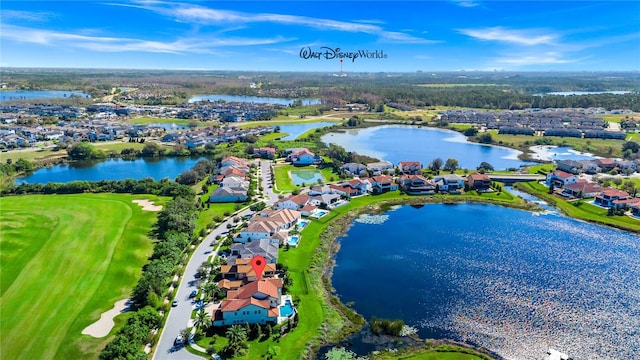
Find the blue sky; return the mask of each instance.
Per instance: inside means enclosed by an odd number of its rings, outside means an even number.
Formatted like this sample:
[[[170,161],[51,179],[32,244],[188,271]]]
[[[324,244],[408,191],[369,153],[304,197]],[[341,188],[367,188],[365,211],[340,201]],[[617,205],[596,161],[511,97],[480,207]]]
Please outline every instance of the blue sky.
[[[179,2],[157,1],[19,1],[3,0],[0,12],[1,67],[65,67],[293,71],[339,71],[341,65],[338,58],[303,59],[300,55],[302,48],[325,54],[328,48],[348,53],[363,50],[384,52],[385,58],[343,58],[343,71],[453,71],[458,70],[577,71],[640,70],[640,1],[484,1],[478,0],[426,1],[189,1]]]

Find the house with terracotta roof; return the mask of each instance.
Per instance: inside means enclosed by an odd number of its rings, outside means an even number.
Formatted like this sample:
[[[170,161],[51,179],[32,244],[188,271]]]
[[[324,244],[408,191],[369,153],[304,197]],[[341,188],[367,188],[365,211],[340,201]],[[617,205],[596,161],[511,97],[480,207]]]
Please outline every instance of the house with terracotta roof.
[[[261,147],[259,148],[254,148],[254,156],[257,157],[268,159],[274,159],[277,151],[275,148],[271,147]]]
[[[280,228],[281,225],[273,221],[263,220],[265,221],[252,221],[247,227],[242,229],[238,236],[232,241],[236,242],[243,243],[269,238],[282,228]]]
[[[291,195],[278,201],[273,205],[274,209],[283,209],[298,210],[307,205],[309,199],[309,195],[305,194],[299,194],[297,195]]]
[[[291,153],[287,156],[287,160],[291,162],[294,166],[305,166],[314,164],[320,162],[321,159],[312,152],[306,148],[302,148],[302,149]]]
[[[420,174],[422,170],[422,166],[420,162],[416,161],[403,161],[398,163],[398,169],[401,173],[406,174]]]
[[[377,175],[368,179],[371,184],[371,192],[374,194],[380,194],[385,192],[398,190],[398,184],[394,183],[393,178],[387,175]]]
[[[547,174],[546,179],[546,184],[549,188],[553,184],[555,188],[561,188],[565,186],[570,184],[574,184],[578,182],[578,177],[575,175],[562,170],[556,170]]]
[[[221,265],[220,270],[222,276],[226,279],[243,281],[248,282],[257,280],[257,276],[251,264],[252,258],[237,258],[234,264],[229,264]],[[266,263],[263,272],[262,277],[267,278],[274,277],[277,267],[275,263]]]
[[[565,185],[563,189],[562,194],[566,196],[574,197],[579,198],[592,198],[598,195],[603,191],[602,187],[595,183],[583,181],[579,181],[578,183]]]
[[[471,190],[486,191],[491,188],[491,181],[488,175],[475,172],[468,175],[465,180],[465,185]]]
[[[228,326],[247,323],[252,324],[264,324],[271,323],[276,324],[280,315],[279,307],[282,299],[282,279],[262,279],[259,281],[253,281],[235,290],[231,290],[227,292],[227,299],[221,302],[220,306],[212,311],[213,326]]]
[[[599,168],[600,167],[602,172],[607,172],[612,170],[616,167],[616,163],[614,159],[610,158],[604,158],[600,159],[596,159],[595,161]]]
[[[600,195],[595,196],[594,204],[609,208],[610,207],[614,207],[614,202],[620,200],[625,200],[630,198],[630,194],[625,191],[613,188],[605,188]],[[619,201],[618,204],[622,204]]]
[[[403,190],[406,193],[410,195],[428,195],[435,194],[436,188],[435,184],[430,180],[421,175],[401,175],[398,181],[399,185]]]
[[[225,291],[234,290],[236,290],[241,287],[244,283],[240,280],[236,280],[222,279],[217,284],[218,288]]]
[[[248,167],[249,165],[249,161],[245,159],[233,156],[227,156],[221,160],[220,166],[221,168],[226,166],[235,165],[245,166]]]

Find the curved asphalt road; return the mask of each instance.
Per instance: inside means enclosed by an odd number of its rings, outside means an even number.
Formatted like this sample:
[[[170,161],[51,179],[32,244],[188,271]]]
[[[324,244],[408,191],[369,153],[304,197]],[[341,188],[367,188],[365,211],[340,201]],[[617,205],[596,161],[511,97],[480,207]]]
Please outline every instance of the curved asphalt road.
[[[191,326],[190,316],[194,306],[188,297],[192,290],[197,290],[195,275],[199,267],[211,255],[217,256],[218,243],[213,246],[209,245],[216,241],[215,237],[227,231],[227,224],[232,222],[232,217],[248,215],[252,213],[249,209],[245,209],[231,217],[216,228],[198,245],[188,263],[178,286],[175,299],[179,301],[177,306],[170,309],[167,320],[160,336],[159,341],[152,358],[154,360],[191,360],[202,359],[202,357],[190,353],[182,346],[178,347],[174,346],[174,341],[182,329]],[[264,202],[269,206],[278,200],[278,196],[274,193],[271,187],[271,161],[260,160],[259,172],[263,188]]]

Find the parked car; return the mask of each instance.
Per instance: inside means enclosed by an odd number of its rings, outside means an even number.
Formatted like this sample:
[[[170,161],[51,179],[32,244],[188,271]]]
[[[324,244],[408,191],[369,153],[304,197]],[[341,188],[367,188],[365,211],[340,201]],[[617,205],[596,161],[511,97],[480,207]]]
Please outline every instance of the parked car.
[[[194,290],[190,293],[189,298],[195,298],[197,294],[197,290]]]
[[[173,307],[177,307],[178,305],[178,300],[175,300],[173,301],[171,306]]]
[[[174,341],[174,346],[182,346],[183,344],[183,340],[182,335],[181,337],[180,335],[176,337]]]

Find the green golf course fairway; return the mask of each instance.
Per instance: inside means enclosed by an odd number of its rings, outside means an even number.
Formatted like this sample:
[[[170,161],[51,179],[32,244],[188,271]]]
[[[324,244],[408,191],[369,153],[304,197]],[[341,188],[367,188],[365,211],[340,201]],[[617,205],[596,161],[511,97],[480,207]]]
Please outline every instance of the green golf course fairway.
[[[142,207],[132,202],[133,199],[147,199],[163,204],[165,199],[149,195],[101,194],[80,194],[76,195],[37,195],[0,197],[0,261],[2,268],[0,279],[0,347],[3,359],[81,359],[96,358],[110,336],[99,339],[80,334],[84,328],[99,319],[101,313],[111,309],[116,301],[127,298],[141,274],[141,269],[152,251],[153,243],[148,235],[157,217],[157,212],[142,211]],[[127,315],[115,318],[116,326],[124,321]]]

